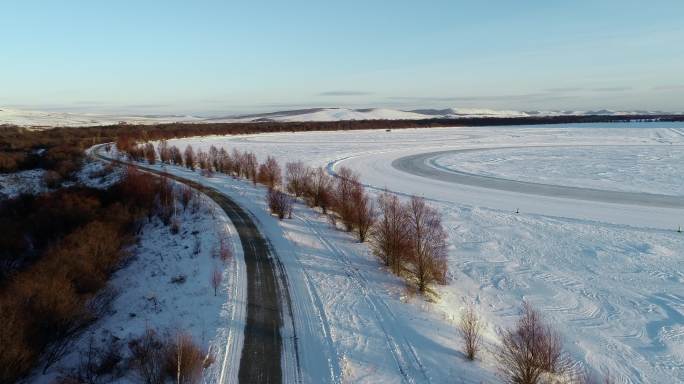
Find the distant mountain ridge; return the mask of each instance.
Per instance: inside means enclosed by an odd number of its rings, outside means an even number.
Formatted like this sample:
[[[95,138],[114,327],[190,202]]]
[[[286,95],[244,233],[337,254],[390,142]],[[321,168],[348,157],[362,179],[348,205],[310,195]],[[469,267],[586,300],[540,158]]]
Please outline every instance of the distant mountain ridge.
[[[133,124],[194,123],[266,122],[317,122],[343,121],[350,120],[410,120],[443,119],[494,118],[515,118],[557,116],[587,116],[591,115],[612,116],[639,115],[643,116],[654,115],[673,115],[681,113],[670,113],[659,111],[616,111],[604,109],[592,111],[524,111],[463,108],[427,109],[401,110],[384,108],[362,108],[358,109],[342,108],[309,108],[260,113],[202,117],[190,115],[162,115],[158,114],[132,115],[32,111],[0,107],[0,125],[6,124],[30,127],[44,127],[110,125],[124,123]]]

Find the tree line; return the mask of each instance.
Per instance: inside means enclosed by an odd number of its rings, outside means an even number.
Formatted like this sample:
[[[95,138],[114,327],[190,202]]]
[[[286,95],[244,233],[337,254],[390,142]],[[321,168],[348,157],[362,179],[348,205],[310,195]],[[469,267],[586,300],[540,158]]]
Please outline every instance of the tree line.
[[[420,292],[426,292],[433,283],[447,283],[447,235],[442,225],[439,213],[422,198],[414,196],[404,203],[395,195],[385,192],[375,200],[368,194],[357,173],[346,167],[341,167],[333,178],[323,167],[312,168],[299,161],[286,163],[283,170],[275,158],[269,155],[261,164],[254,153],[235,149],[231,151],[211,145],[208,151],[196,150],[189,144],[182,150],[162,139],[156,147],[151,143],[128,146],[126,153],[133,160],[154,164],[159,161],[165,164],[181,166],[208,174],[216,172],[249,180],[264,185],[269,189],[266,198],[269,209],[281,219],[291,216],[294,199],[302,199],[308,206],[320,209],[335,226],[354,234],[360,243],[368,241],[373,252],[393,273],[415,283]]]
[[[127,142],[153,141],[194,136],[247,134],[256,133],[381,129],[480,126],[585,123],[606,122],[655,121],[684,121],[684,115],[635,115],[613,116],[592,115],[588,116],[560,116],[496,117],[445,119],[441,118],[416,120],[359,120],[324,122],[286,122],[266,121],[239,123],[180,123],[141,125],[120,123],[115,125],[72,128],[68,127],[52,127],[30,128],[7,125],[0,125],[0,172],[12,172],[40,167],[58,171],[63,178],[68,178],[70,173],[78,166],[84,150],[96,144],[118,141]],[[39,154],[35,150],[46,150]]]

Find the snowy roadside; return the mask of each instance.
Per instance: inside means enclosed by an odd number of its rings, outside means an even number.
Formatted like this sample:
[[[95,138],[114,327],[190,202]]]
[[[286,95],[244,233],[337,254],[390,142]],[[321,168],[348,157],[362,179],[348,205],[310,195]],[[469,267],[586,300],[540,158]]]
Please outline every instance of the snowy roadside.
[[[197,193],[187,209],[177,202],[177,217],[180,227],[177,234],[173,234],[170,226],[164,225],[157,216],[143,226],[139,240],[130,250],[131,257],[111,278],[108,288],[115,296],[107,313],[93,324],[74,341],[70,352],[44,375],[37,375],[31,382],[50,383],[57,377],[78,368],[83,364],[90,348],[102,348],[118,343],[123,358],[129,353],[127,342],[141,335],[148,329],[161,334],[182,331],[189,334],[212,355],[215,361],[205,373],[205,382],[236,383],[244,324],[245,284],[244,262],[237,232],[221,208],[205,195]],[[233,256],[224,261],[220,259],[219,248],[222,240],[231,247]],[[222,278],[215,296],[211,278],[215,270],[220,271]],[[137,382],[135,375],[130,372],[113,381],[122,383]],[[97,170],[99,165],[89,165]]]

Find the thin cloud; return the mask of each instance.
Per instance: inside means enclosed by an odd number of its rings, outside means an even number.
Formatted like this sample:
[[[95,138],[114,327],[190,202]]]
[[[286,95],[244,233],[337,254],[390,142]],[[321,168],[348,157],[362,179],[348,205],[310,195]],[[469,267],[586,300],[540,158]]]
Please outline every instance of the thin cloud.
[[[545,89],[546,92],[555,93],[571,92],[575,92],[583,90],[583,88],[577,87],[561,87],[557,88],[551,88]]]
[[[481,102],[504,101],[521,101],[559,99],[565,99],[572,98],[575,96],[561,95],[554,95],[546,92],[544,93],[514,94],[515,95],[498,95],[476,96],[452,96],[448,97],[440,96],[433,97],[427,96],[419,96],[415,97],[409,96],[391,96],[386,98],[391,100],[406,101],[440,102]]]
[[[163,108],[170,107],[173,105],[169,104],[131,104],[129,105],[125,105],[120,108],[129,109],[127,108],[133,109],[137,109],[158,108]]]
[[[373,93],[369,92],[361,91],[341,90],[337,90],[339,91],[328,91],[319,93],[318,96],[363,96],[370,95]]]
[[[97,100],[78,100],[80,101],[75,101],[71,104],[76,105],[82,106],[86,105],[97,106],[106,105],[107,103]]]
[[[592,91],[599,92],[620,92],[625,91],[632,90],[632,87],[624,86],[619,86],[615,87],[605,87],[593,88]]]
[[[660,91],[669,91],[680,90],[684,90],[684,84],[681,84],[677,85],[668,85],[656,86],[652,88],[653,90]]]

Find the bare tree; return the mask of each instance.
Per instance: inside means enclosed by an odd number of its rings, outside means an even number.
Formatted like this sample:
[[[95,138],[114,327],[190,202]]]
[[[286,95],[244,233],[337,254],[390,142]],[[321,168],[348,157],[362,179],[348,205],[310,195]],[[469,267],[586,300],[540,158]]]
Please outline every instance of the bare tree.
[[[337,172],[337,176],[335,185],[333,189],[333,201],[334,209],[339,215],[347,231],[351,231],[355,228],[356,214],[356,209],[355,204],[358,202],[353,200],[353,195],[360,186],[359,180],[359,176],[350,169],[346,167],[341,167]],[[361,196],[355,196],[358,198]]]
[[[155,164],[156,160],[156,154],[155,149],[152,143],[146,143],[144,147],[145,156],[148,163],[152,165]]]
[[[203,170],[207,171],[211,171],[211,163],[209,157],[207,153],[200,149],[197,153],[196,155],[196,159],[198,167]]]
[[[169,150],[170,156],[170,160],[171,164],[182,166],[183,164],[183,157],[181,153],[179,148],[175,146],[171,146]]]
[[[497,353],[497,357],[502,375],[509,383],[522,384],[537,384],[545,374],[553,374],[560,375],[567,371],[570,362],[563,351],[562,342],[559,334],[543,321],[542,315],[528,303],[523,301],[521,317],[513,328],[501,331],[501,344]]]
[[[395,274],[399,275],[402,271],[407,254],[406,250],[410,245],[408,237],[408,215],[406,207],[401,203],[396,195],[385,192],[378,199],[378,204],[380,212],[380,217],[376,224],[371,231],[371,248],[376,256],[380,258],[386,266],[390,267]]]
[[[218,172],[220,172],[220,168],[219,151],[214,145],[211,145],[208,154],[210,167],[211,167]]]
[[[332,198],[332,194],[331,189],[332,185],[332,181],[330,177],[322,167],[319,167],[312,172],[308,182],[305,195],[308,204],[313,207],[320,207],[325,214],[327,210],[330,206]]]
[[[166,344],[167,355],[166,358],[166,374],[173,379],[176,384],[197,384],[202,382],[202,373],[207,367],[213,363],[213,356],[209,354],[199,345],[195,342],[190,334],[185,332],[178,332],[173,338],[168,340]]]
[[[250,152],[246,152],[243,157],[244,161],[243,171],[244,173],[244,177],[251,180],[255,185],[257,182],[257,172],[258,162],[255,154]]]
[[[214,290],[214,295],[216,296],[217,295],[217,291],[221,284],[222,280],[222,273],[220,269],[216,266],[214,266],[210,279],[211,284]]]
[[[224,262],[228,261],[232,256],[232,249],[230,244],[225,238],[221,237],[219,247],[219,255],[220,259]]]
[[[279,190],[271,188],[273,189],[269,189],[267,196],[267,202],[272,213],[276,214],[280,220],[284,219],[286,217],[291,217],[293,201],[293,198],[285,193]]]
[[[192,199],[192,189],[186,186],[182,186],[180,192],[180,201],[183,207],[184,212]]]
[[[272,189],[278,184],[280,184],[282,179],[280,166],[275,158],[271,156],[268,156],[265,162],[259,166],[258,176],[257,178],[259,182],[263,184]]]
[[[171,161],[171,154],[170,149],[166,140],[161,140],[158,145],[157,148],[159,154],[160,160],[163,163],[169,164]]]
[[[481,332],[483,328],[483,325],[473,306],[471,304],[462,312],[458,326],[458,330],[463,340],[463,344],[464,352],[468,360],[474,360],[480,348],[481,340]]]
[[[441,224],[440,214],[434,209],[428,206],[423,198],[413,196],[408,205],[408,223],[410,244],[409,249],[414,272],[419,290],[424,293],[429,284],[445,280],[447,247],[446,243],[447,235]]]
[[[231,168],[231,158],[228,152],[222,147],[218,150],[217,158],[215,166],[218,172],[223,173],[229,173]]]
[[[188,169],[194,170],[195,168],[195,153],[192,147],[193,146],[187,145],[184,152],[184,159],[185,167],[190,168]]]
[[[131,351],[133,367],[137,372],[144,383],[149,384],[164,384],[164,370],[166,362],[165,359],[166,349],[164,343],[153,330],[149,329],[139,338],[129,342],[129,347]]]
[[[237,177],[241,177],[243,172],[242,169],[244,163],[243,158],[243,154],[238,150],[234,148],[231,155],[231,159],[232,159],[230,171],[233,175]]]
[[[356,230],[360,242],[364,242],[376,219],[376,213],[373,202],[365,192],[363,185],[357,182],[353,186],[352,192],[350,198],[352,208],[353,222],[353,226]]]
[[[290,162],[286,164],[286,187],[287,191],[297,197],[301,197],[305,192],[306,187],[310,173],[310,169],[304,165],[303,161],[298,161],[296,162]]]

